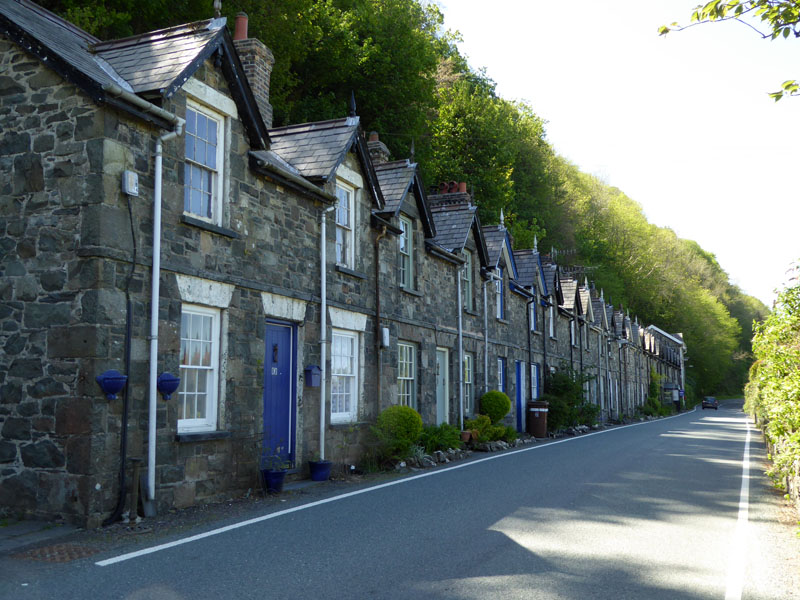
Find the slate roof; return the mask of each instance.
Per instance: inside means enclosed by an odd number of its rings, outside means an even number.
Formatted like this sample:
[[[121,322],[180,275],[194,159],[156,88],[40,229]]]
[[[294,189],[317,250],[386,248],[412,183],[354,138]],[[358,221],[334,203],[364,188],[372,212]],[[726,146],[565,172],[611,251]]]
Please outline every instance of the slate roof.
[[[600,326],[604,326],[604,322],[603,315],[605,310],[604,303],[603,299],[599,298],[592,298],[591,300],[593,312],[595,317],[595,323]]]
[[[526,249],[524,250],[514,250],[513,255],[516,263],[518,275],[517,277],[520,284],[527,287],[538,286],[539,282],[538,261],[538,255],[533,249]]]
[[[382,214],[398,215],[410,192],[414,200],[427,238],[433,238],[436,233],[436,229],[419,172],[418,165],[407,159],[396,161],[374,164],[375,173],[385,202]]]
[[[297,169],[304,177],[329,181],[345,158],[347,152],[356,141],[359,129],[359,117],[347,117],[333,120],[295,125],[272,129],[269,131],[271,142],[270,149]]]
[[[173,127],[162,115],[154,115],[108,86],[115,85],[129,93],[159,94],[167,98],[177,91],[205,60],[219,49],[221,53],[221,68],[227,81],[252,148],[267,149],[269,142],[268,134],[223,18],[207,20],[113,41],[103,42],[72,24],[27,0],[0,0],[0,32],[38,58],[64,78],[80,87],[96,102],[110,105],[165,128]]]
[[[171,96],[194,72],[199,64],[211,55],[222,42],[226,21],[223,17],[173,27],[136,36],[109,41],[96,43],[90,50],[110,64],[118,74],[128,82],[136,93],[156,92],[167,97]]]
[[[386,212],[396,213],[398,212],[412,185],[416,171],[417,165],[407,159],[377,164],[375,166],[375,170],[384,196]]]
[[[492,268],[496,268],[499,263],[502,253],[504,243],[506,239],[506,230],[504,226],[500,225],[490,225],[482,227],[482,230],[488,253],[489,265]]]
[[[584,287],[580,287],[578,291],[580,296],[581,306],[584,316],[588,317],[590,313],[590,309],[589,308],[591,305],[590,290]]]
[[[449,201],[439,202],[440,196],[429,196],[430,209],[435,224],[436,232],[434,242],[452,253],[459,254],[464,248],[470,231],[477,217],[477,208],[468,202],[460,202]],[[447,196],[455,196],[460,194],[447,194]]]
[[[0,22],[0,30],[16,41],[20,41],[15,34],[23,34],[45,46],[63,61],[63,66],[73,68],[86,79],[100,86],[107,84],[117,84],[131,92],[132,88],[110,67],[89,52],[89,47],[101,40],[28,0],[3,0],[0,4],[0,14],[4,17]],[[38,45],[30,47],[33,53],[41,58],[45,49]]]

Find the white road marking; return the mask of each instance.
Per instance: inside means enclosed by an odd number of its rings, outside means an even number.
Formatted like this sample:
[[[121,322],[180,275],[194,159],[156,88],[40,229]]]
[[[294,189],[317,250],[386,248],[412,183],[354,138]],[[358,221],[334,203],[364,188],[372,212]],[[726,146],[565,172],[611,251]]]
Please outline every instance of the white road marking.
[[[725,600],[741,600],[747,561],[748,522],[749,510],[749,452],[751,433],[749,420],[746,416],[747,431],[742,462],[742,481],[740,495],[738,518],[728,566]]]
[[[686,415],[690,413],[681,413],[653,421],[646,421],[599,431],[574,437],[559,440],[486,457],[431,471],[335,496],[264,515],[202,533],[99,561],[94,564],[104,567],[210,537],[303,510],[389,487],[406,483],[423,478],[441,474],[452,470],[469,467],[481,463],[513,455],[519,453],[537,450],[559,444],[584,439],[588,437],[609,433],[627,428],[654,423]]]

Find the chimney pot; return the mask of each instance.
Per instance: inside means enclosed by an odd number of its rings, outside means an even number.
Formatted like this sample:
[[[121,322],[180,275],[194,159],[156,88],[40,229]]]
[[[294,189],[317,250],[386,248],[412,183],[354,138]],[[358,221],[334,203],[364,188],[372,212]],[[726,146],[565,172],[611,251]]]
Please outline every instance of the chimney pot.
[[[379,135],[377,131],[374,131],[370,132],[368,141],[371,142],[378,142],[379,140]]]
[[[461,193],[466,193],[467,191],[467,183],[465,182],[459,182],[458,187],[458,192]]]
[[[449,193],[453,193],[457,192],[458,188],[458,183],[454,180],[449,182]]]
[[[236,15],[235,19],[235,23],[234,40],[243,40],[248,38],[248,17],[245,12],[241,12]]]
[[[447,182],[440,182],[439,187],[439,192],[442,193],[447,193],[449,187]]]

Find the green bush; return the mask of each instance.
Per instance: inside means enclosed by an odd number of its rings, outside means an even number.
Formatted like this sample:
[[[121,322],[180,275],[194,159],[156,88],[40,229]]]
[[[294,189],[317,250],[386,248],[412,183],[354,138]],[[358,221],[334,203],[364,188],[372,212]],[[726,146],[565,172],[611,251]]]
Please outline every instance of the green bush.
[[[381,445],[381,453],[385,458],[402,459],[408,456],[413,445],[417,444],[423,429],[422,418],[418,412],[410,407],[398,405],[387,407],[379,416],[376,425],[373,430]]]
[[[502,420],[509,412],[511,408],[511,402],[508,396],[503,392],[496,390],[492,390],[485,393],[480,399],[480,413],[489,417],[492,424],[496,424]]]
[[[512,443],[517,440],[518,436],[518,432],[516,430],[513,426],[506,426],[504,434],[502,440],[508,443]]]
[[[485,415],[478,415],[473,419],[464,421],[464,430],[477,431],[477,441],[488,441],[488,430],[491,426],[491,421],[489,417]]]
[[[438,450],[444,451],[450,448],[462,448],[463,442],[461,441],[460,430],[456,427],[445,422],[438,426],[429,425],[424,427],[420,436],[419,443],[424,447],[426,452],[429,454]]]

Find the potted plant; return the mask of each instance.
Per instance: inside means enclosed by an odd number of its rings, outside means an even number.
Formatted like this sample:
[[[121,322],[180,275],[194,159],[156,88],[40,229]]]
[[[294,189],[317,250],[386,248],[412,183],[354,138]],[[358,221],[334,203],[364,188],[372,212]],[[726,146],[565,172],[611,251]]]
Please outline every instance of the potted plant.
[[[262,454],[260,462],[260,469],[262,476],[263,487],[266,493],[281,493],[285,477],[291,465],[289,461],[282,457],[276,454],[272,454],[270,450],[265,450]]]
[[[322,459],[319,453],[314,453],[308,463],[309,463],[310,477],[312,481],[326,481],[329,479],[332,465],[332,462],[326,459]]]

